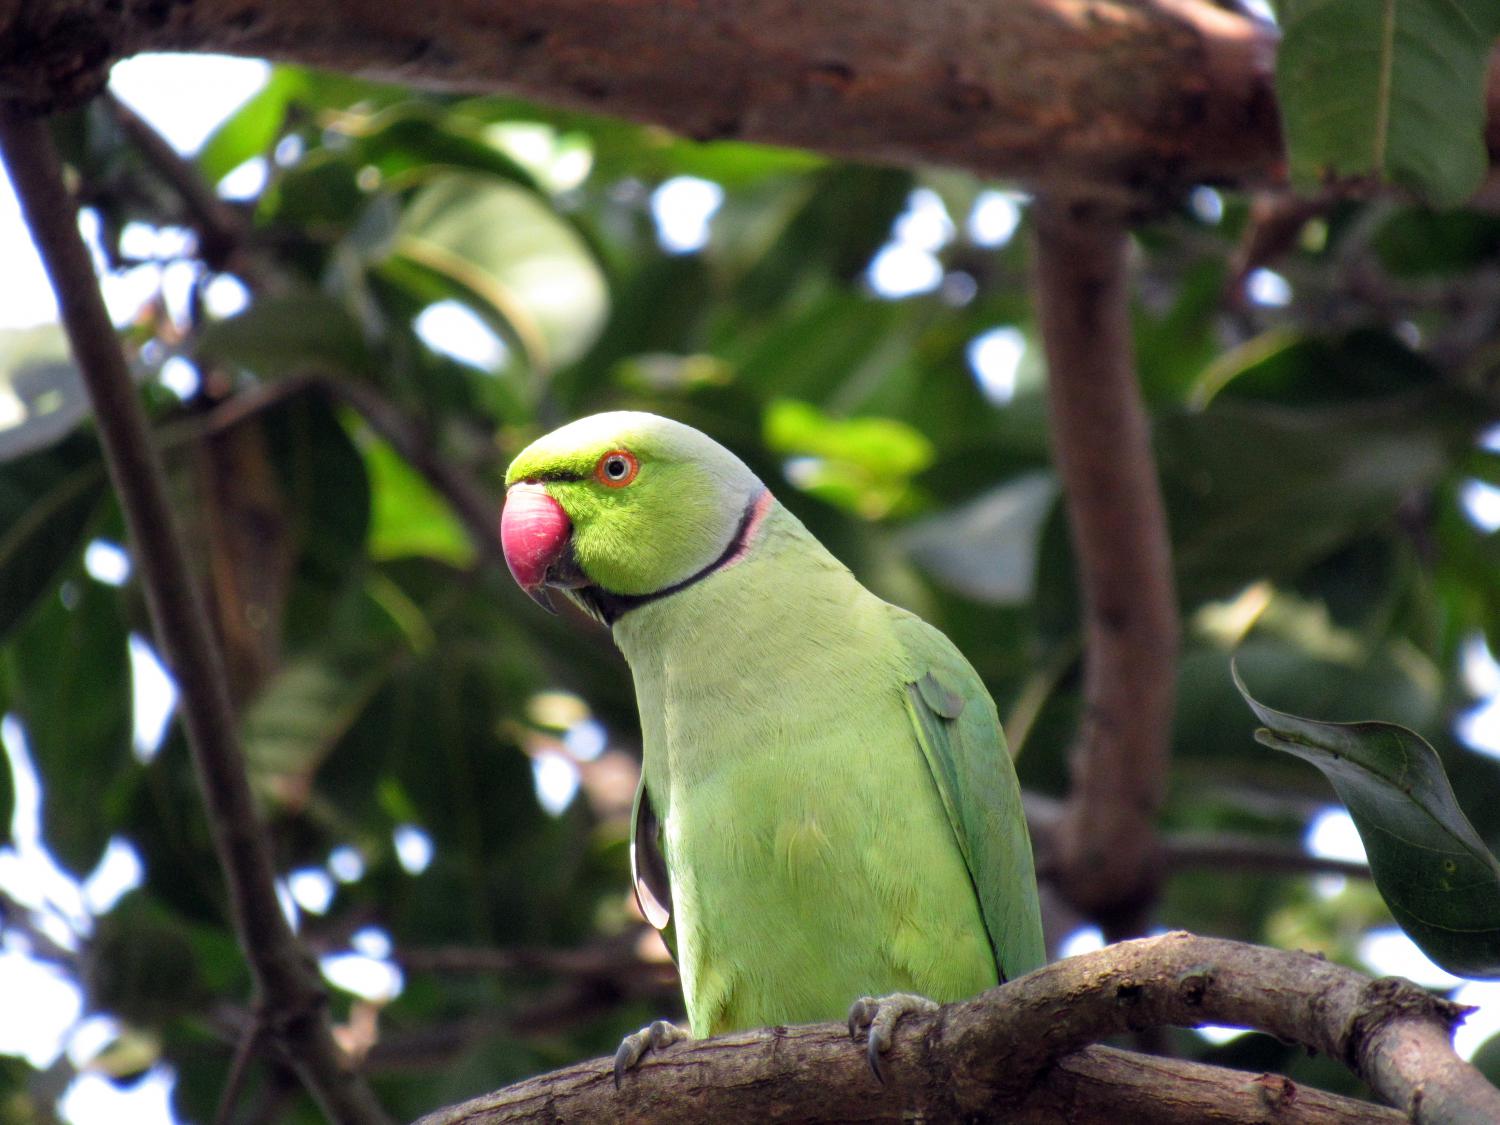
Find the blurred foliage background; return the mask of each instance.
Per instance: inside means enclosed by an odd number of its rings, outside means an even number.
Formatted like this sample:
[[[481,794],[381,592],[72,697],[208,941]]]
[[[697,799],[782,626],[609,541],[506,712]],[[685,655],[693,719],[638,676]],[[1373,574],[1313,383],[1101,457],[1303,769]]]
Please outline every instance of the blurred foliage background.
[[[532,437],[581,414],[616,408],[652,409],[701,428],[742,456],[869,587],[937,623],[974,662],[997,700],[1028,791],[1060,798],[1079,707],[1079,609],[1046,434],[1043,364],[1026,286],[1027,198],[958,173],[877,169],[736,143],[694,144],[656,130],[493,98],[438,97],[279,67],[264,87],[217,131],[186,169],[210,185],[249,175],[252,189],[207,215],[103,102],[58,123],[108,267],[154,261],[178,273],[124,329],[225,643],[252,771],[302,937],[324,961],[345,1043],[363,1053],[380,1097],[402,1118],[595,1053],[678,1004],[670,969],[630,900],[626,838],[639,738],[628,674],[604,632],[575,617],[548,618],[514,589],[492,541],[505,464]],[[1258,697],[1299,715],[1403,722],[1435,744],[1480,835],[1500,845],[1500,726],[1482,700],[1500,686],[1500,448],[1500,218],[1479,210],[1432,211],[1390,200],[1283,205],[1200,188],[1136,227],[1134,338],[1174,540],[1185,635],[1166,833],[1249,840],[1243,863],[1180,864],[1165,883],[1157,923],[1362,961],[1391,919],[1368,882],[1284,871],[1334,799],[1315,769],[1256,745],[1227,668],[1231,651]],[[90,1055],[42,1069],[0,1058],[0,1119],[43,1121],[78,1064],[130,1081],[165,1063],[182,1119],[211,1119],[247,1014],[248,990],[179,729],[132,734],[154,699],[144,607],[120,546],[124,534],[58,331],[0,333],[0,705],[11,759],[35,764],[45,847],[77,879],[127,850],[139,864],[123,897],[68,912],[1,879],[5,948],[53,963],[109,1021]],[[1343,1068],[1257,1034],[1226,1040],[1176,1033],[1181,1053],[1352,1090]],[[287,1075],[257,1064],[244,1097],[250,1120],[313,1120],[315,1113]],[[0,826],[31,798],[0,770]],[[1052,910],[1054,948],[1091,921]]]

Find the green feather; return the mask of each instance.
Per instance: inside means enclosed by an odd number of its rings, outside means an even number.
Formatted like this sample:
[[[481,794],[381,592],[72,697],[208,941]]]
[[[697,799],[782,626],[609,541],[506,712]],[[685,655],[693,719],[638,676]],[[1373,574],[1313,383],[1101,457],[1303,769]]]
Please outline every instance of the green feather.
[[[1046,961],[1037,896],[1015,893],[1034,879],[1034,863],[1018,786],[995,708],[977,675],[948,638],[921,620],[904,614],[901,629],[915,666],[925,669],[908,691],[909,711],[974,886],[1003,979],[1013,979],[1043,965]]]

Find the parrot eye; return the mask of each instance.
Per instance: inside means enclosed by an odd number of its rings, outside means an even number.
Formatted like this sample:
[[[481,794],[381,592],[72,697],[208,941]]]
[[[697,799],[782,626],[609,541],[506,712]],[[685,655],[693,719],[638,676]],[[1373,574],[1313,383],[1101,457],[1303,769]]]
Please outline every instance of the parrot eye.
[[[634,480],[639,470],[638,458],[626,450],[616,450],[605,453],[596,464],[595,475],[599,482],[610,488],[619,488],[629,484]]]

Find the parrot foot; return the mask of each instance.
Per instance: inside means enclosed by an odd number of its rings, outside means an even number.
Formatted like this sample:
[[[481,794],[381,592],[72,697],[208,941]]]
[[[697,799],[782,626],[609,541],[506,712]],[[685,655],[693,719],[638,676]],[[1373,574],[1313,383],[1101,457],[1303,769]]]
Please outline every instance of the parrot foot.
[[[883,1085],[885,1080],[881,1064],[881,1055],[889,1050],[893,1042],[894,1029],[903,1015],[928,1013],[938,1010],[939,1004],[923,996],[906,993],[895,993],[884,997],[862,997],[854,1002],[847,1017],[851,1040],[857,1040],[860,1029],[868,1029],[867,1059],[874,1076]]]
[[[613,1070],[615,1087],[619,1090],[624,1072],[636,1068],[649,1050],[661,1050],[674,1043],[692,1038],[690,1031],[665,1020],[657,1020],[639,1031],[624,1038],[615,1054]]]

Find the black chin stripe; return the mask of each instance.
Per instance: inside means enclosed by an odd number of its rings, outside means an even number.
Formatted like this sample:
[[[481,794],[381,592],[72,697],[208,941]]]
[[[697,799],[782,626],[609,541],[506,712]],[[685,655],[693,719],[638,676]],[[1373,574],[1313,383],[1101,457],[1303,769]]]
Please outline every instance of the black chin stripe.
[[[637,595],[614,593],[596,585],[583,587],[571,592],[583,600],[600,620],[611,627],[625,612],[674,594],[695,584],[724,567],[744,549],[749,534],[756,521],[757,511],[765,494],[763,490],[747,502],[734,535],[721,554],[711,563],[683,580],[653,592]]]

